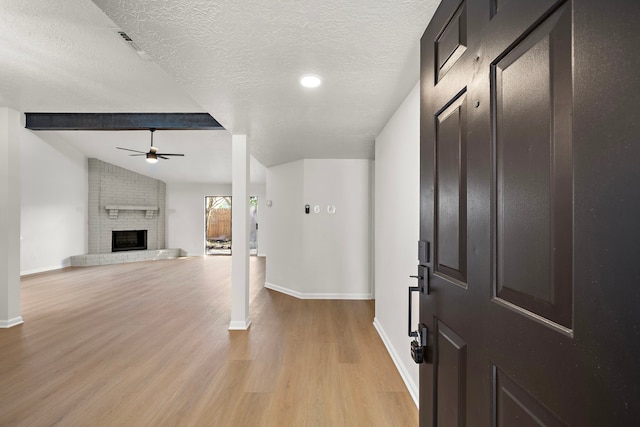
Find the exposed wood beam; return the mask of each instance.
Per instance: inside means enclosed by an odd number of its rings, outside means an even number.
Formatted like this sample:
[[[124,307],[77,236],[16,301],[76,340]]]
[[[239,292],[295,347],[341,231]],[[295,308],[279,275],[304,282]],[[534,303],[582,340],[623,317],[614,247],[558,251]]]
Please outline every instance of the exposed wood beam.
[[[75,130],[115,131],[120,130],[147,130],[151,128],[162,130],[220,130],[224,127],[207,113],[25,113],[26,119],[26,128],[32,130],[62,131]]]

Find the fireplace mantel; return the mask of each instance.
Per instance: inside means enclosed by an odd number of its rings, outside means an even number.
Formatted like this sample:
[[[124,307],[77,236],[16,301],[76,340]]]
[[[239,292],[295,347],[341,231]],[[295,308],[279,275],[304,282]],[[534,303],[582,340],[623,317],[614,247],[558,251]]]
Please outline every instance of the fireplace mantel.
[[[109,219],[117,219],[119,211],[123,210],[144,211],[145,213],[145,218],[149,219],[153,219],[155,212],[159,211],[159,207],[155,206],[139,206],[117,205],[106,205],[105,209],[109,211]]]

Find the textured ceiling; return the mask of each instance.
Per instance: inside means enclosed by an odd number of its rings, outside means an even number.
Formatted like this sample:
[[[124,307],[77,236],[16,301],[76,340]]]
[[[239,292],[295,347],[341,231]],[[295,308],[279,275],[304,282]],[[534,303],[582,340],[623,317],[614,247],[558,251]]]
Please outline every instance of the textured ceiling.
[[[267,167],[302,158],[373,158],[373,140],[419,78],[419,40],[440,0],[270,0],[94,0],[0,0],[0,105],[24,112],[208,112],[233,133],[249,135],[252,155]],[[228,159],[230,132],[214,130],[214,135],[199,131],[183,137],[178,133],[164,134],[165,145],[179,144],[175,151],[195,154],[156,165],[156,169],[129,163],[134,159],[112,146],[147,147],[143,132],[96,132],[90,136],[69,132],[47,133],[47,140],[71,144],[88,157],[94,157],[171,182],[230,182],[230,161],[213,164],[202,159]],[[305,73],[318,73],[325,79],[322,87],[311,90],[298,86],[298,77]],[[121,28],[148,54],[146,61],[121,39],[114,29]],[[255,173],[257,181],[264,180],[264,170]],[[204,151],[211,144],[222,151]]]
[[[196,102],[154,62],[142,59],[114,30],[117,26],[91,0],[0,0],[0,107],[9,107],[22,112],[205,112],[203,108]],[[88,157],[93,157],[169,183],[231,183],[231,135],[226,131],[158,131],[155,136],[156,144],[166,151],[185,153],[185,157],[151,165],[139,157],[129,157],[128,153],[114,148],[118,146],[147,151],[149,144],[149,132],[93,132],[59,131],[35,133],[54,146],[70,145]],[[264,167],[252,159],[252,182],[265,182]]]
[[[302,158],[372,158],[374,138],[418,79],[419,57],[419,40],[439,1],[435,0],[242,0],[211,1],[207,0],[93,0],[103,11],[122,28],[207,111],[232,133],[249,135],[253,155],[267,166]],[[304,73],[320,74],[324,80],[322,87],[311,90],[300,87],[296,80]]]
[[[117,26],[89,0],[0,0],[0,106],[6,106],[24,112],[201,112],[205,110],[189,96],[154,62],[142,60],[112,29]]]

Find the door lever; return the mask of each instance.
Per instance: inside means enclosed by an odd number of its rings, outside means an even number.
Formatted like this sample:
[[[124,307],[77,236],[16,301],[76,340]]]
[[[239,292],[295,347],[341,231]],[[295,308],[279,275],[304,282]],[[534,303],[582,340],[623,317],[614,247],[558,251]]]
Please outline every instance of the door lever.
[[[418,291],[424,294],[424,285],[423,266],[419,266],[419,274],[410,276],[412,278],[418,279],[418,286],[410,286],[408,289],[408,335],[414,339],[411,343],[411,355],[414,361],[419,364],[424,362],[427,344],[428,332],[426,325],[419,323],[417,331],[412,331],[411,325],[412,317],[412,293]]]
[[[409,276],[412,278],[417,278],[419,282],[419,286],[410,286],[408,289],[408,333],[409,337],[417,337],[419,332],[411,330],[412,312],[412,292],[423,292],[423,289],[421,285],[423,282],[421,276]]]
[[[430,292],[429,281],[429,268],[426,266],[418,265],[418,275],[410,275],[409,278],[416,278],[418,281],[418,287],[421,293],[426,293],[428,296]],[[426,280],[426,289],[425,286],[425,278]]]

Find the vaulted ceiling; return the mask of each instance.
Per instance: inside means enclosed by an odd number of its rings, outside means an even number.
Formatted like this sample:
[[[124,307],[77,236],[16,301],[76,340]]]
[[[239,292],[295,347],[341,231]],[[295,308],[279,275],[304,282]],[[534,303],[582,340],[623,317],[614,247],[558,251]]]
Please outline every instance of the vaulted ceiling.
[[[373,140],[419,77],[419,39],[440,0],[223,0],[93,0],[3,0],[0,4],[0,105],[27,112],[208,112],[229,131],[220,131],[230,144],[229,133],[249,135],[252,156],[267,167],[302,158],[373,158]],[[324,83],[317,89],[304,89],[297,80],[304,73],[319,74]],[[117,32],[124,31],[142,52],[136,52]],[[90,156],[92,144],[76,144]],[[147,135],[140,134],[142,148],[146,145]],[[178,168],[178,161],[171,160],[172,167]],[[57,138],[66,138],[62,131]]]

